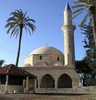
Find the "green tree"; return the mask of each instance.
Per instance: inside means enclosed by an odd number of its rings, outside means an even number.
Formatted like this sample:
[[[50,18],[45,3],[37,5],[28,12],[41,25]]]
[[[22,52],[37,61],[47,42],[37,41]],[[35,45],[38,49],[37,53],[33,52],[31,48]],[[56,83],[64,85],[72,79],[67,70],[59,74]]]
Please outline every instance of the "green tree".
[[[94,37],[95,45],[96,47],[96,22],[95,18],[96,14],[96,0],[73,0],[73,2],[74,6],[72,6],[73,10],[73,15],[74,17],[73,18],[77,17],[77,16],[83,12],[85,10],[87,10],[87,12],[84,17],[80,24],[80,26],[81,28],[86,21],[89,15],[90,17],[91,15],[92,21],[91,20],[92,24]]]
[[[0,60],[0,67],[2,67],[5,62],[5,60]]]
[[[12,15],[12,17],[8,18],[7,23],[5,26],[5,28],[8,28],[7,33],[8,34],[11,30],[11,36],[16,36],[16,38],[19,34],[19,42],[17,55],[16,62],[16,66],[18,66],[19,58],[20,54],[21,42],[23,30],[24,28],[26,32],[28,31],[31,36],[31,33],[34,31],[35,31],[36,28],[34,24],[32,23],[35,23],[35,20],[29,18],[29,16],[26,16],[27,12],[23,13],[24,12],[20,9],[21,10],[15,10],[13,13],[12,11],[10,15]],[[32,32],[31,31],[32,29]]]
[[[87,24],[89,25],[84,25],[82,29],[82,34],[86,35],[85,36],[85,40],[83,41],[84,43],[84,47],[86,50],[86,54],[84,58],[85,58],[86,62],[91,69],[93,70],[92,73],[93,77],[95,77],[96,69],[96,48],[93,38],[93,33],[92,35],[93,32],[91,23]]]
[[[76,67],[75,69],[78,74],[80,74],[80,80],[82,81],[83,79],[83,87],[85,85],[85,81],[87,78],[91,78],[93,75],[92,76],[93,69],[92,69],[89,67],[87,61],[86,63],[86,59],[82,59],[84,60],[81,60],[77,61],[79,60],[75,61],[75,66],[76,64],[75,68]]]

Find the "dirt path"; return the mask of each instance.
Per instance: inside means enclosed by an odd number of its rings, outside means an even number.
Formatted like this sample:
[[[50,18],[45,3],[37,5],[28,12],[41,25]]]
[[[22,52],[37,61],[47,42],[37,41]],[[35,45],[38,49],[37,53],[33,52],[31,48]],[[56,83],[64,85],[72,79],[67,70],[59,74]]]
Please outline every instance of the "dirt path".
[[[44,95],[30,94],[0,94],[0,100],[96,100],[96,95],[95,94],[93,95]]]

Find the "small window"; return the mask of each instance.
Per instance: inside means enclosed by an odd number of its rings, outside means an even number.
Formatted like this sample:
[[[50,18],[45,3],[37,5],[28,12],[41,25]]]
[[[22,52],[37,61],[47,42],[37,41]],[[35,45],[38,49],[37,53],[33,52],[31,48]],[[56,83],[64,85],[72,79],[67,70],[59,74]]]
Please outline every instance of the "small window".
[[[59,57],[57,57],[57,61],[59,61]]]
[[[40,60],[42,60],[42,56],[40,56]]]

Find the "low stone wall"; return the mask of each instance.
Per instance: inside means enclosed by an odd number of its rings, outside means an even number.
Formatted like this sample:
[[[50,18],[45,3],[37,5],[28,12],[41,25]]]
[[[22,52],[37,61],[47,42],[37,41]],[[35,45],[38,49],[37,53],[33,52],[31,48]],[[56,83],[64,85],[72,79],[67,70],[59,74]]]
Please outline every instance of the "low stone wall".
[[[17,93],[19,92],[20,93],[24,92],[24,87],[23,86],[13,85],[8,85],[8,92],[12,92]]]
[[[72,93],[70,94],[74,93],[72,94],[77,93],[77,94],[80,93],[96,93],[96,86],[85,86],[87,87],[83,87],[73,88],[75,89],[71,88],[57,88],[59,89],[50,88],[44,89],[46,88],[38,89],[38,87],[35,91],[35,93]]]
[[[84,86],[76,88],[75,89],[71,88],[57,88],[59,89],[51,88],[46,88],[48,89],[44,88],[39,89],[41,88],[36,88],[35,93],[96,93],[96,86],[85,86],[83,87]],[[8,92],[11,93],[9,92],[18,93],[23,93],[24,91],[24,87],[22,86],[9,85],[8,88]],[[5,85],[0,85],[0,93],[4,92],[5,90]],[[33,93],[32,91],[31,93]],[[29,92],[30,94],[30,91]]]
[[[5,90],[5,85],[0,85],[0,93],[4,92]]]

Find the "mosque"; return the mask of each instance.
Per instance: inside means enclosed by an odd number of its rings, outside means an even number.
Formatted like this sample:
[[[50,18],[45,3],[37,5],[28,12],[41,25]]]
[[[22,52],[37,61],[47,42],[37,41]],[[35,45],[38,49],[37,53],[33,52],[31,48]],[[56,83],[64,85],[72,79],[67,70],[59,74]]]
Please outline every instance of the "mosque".
[[[72,24],[72,12],[68,3],[67,3],[64,10],[64,24],[61,28],[64,34],[64,54],[59,50],[53,47],[49,46],[44,46],[40,47],[35,50],[31,52],[29,56],[25,58],[24,62],[24,66],[23,64],[22,68],[35,76],[36,76],[36,78],[35,80],[31,79],[29,79],[28,84],[29,90],[34,90],[35,93],[63,93],[67,90],[65,89],[74,89],[78,87],[79,87],[79,77],[77,73],[75,71],[75,62],[74,39],[74,31],[76,27]],[[25,82],[26,84],[26,79]]]

